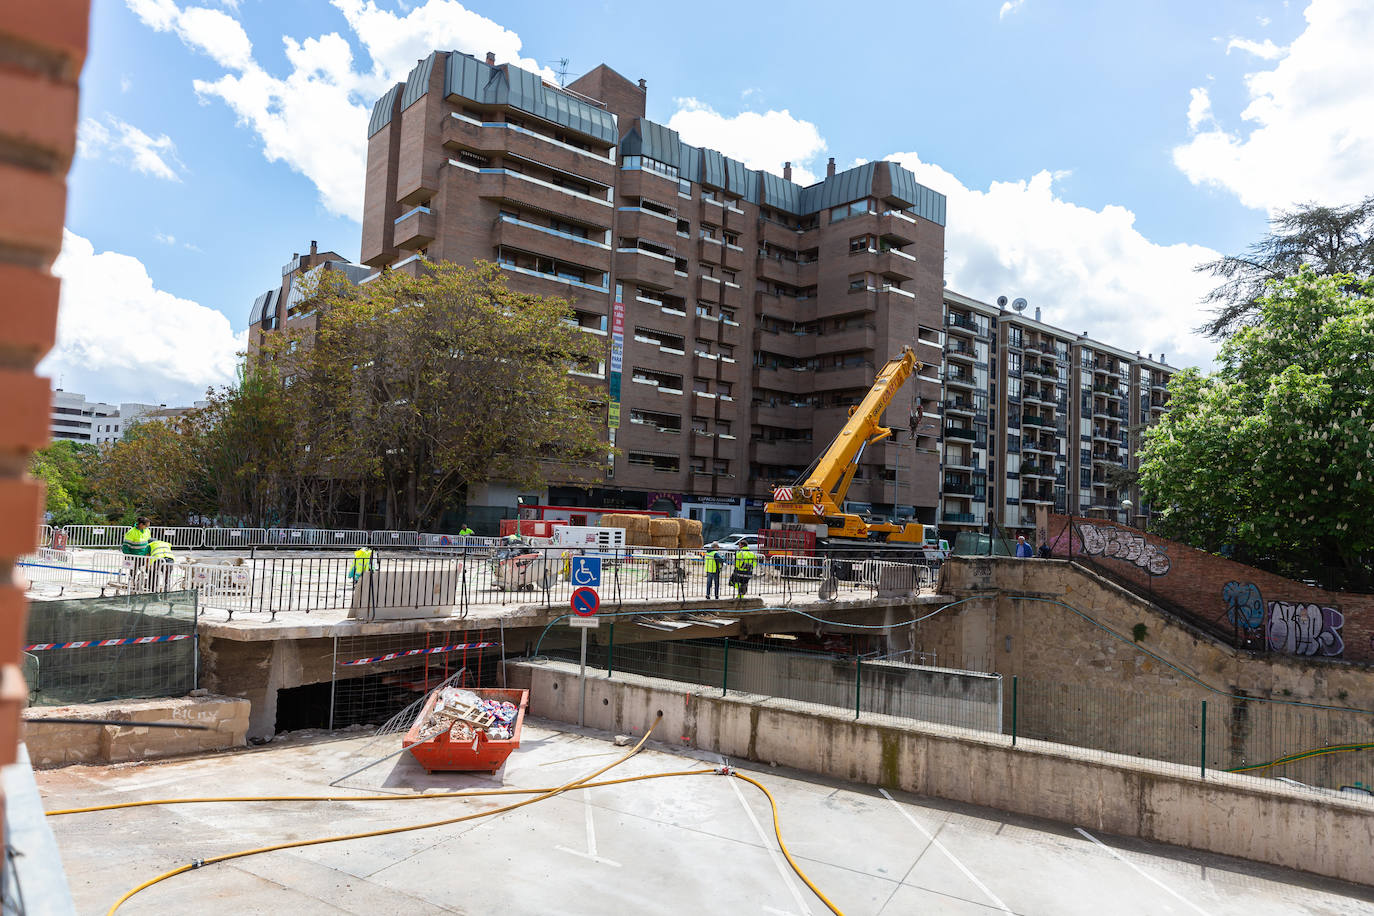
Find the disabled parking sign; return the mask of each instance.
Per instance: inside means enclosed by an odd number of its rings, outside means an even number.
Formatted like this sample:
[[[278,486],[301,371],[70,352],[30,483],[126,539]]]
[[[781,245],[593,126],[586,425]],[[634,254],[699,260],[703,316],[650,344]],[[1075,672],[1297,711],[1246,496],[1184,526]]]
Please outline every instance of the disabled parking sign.
[[[596,588],[601,585],[601,558],[590,556],[576,556],[571,559],[570,578],[574,587],[585,587]]]

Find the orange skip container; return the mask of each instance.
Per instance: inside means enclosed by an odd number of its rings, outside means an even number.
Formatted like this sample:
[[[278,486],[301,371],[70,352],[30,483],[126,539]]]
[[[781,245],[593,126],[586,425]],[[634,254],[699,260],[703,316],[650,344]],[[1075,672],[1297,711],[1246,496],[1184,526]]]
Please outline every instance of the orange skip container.
[[[524,715],[528,704],[528,691],[523,689],[487,688],[467,688],[481,699],[510,702],[518,708],[512,728],[512,738],[503,740],[492,739],[480,730],[472,741],[454,741],[447,731],[428,742],[420,742],[419,735],[424,724],[431,716],[439,697],[439,690],[431,692],[422,711],[403,739],[403,744],[428,773],[439,771],[482,771],[495,773],[502,766],[513,751],[519,748]]]

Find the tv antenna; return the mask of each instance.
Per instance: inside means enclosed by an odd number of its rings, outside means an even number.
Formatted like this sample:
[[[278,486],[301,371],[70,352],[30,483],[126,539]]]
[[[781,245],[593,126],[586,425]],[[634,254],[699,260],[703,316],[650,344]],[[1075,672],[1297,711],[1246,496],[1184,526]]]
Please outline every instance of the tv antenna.
[[[558,60],[559,68],[555,71],[558,78],[559,87],[566,87],[568,72],[568,66],[570,62],[569,58],[563,57]]]

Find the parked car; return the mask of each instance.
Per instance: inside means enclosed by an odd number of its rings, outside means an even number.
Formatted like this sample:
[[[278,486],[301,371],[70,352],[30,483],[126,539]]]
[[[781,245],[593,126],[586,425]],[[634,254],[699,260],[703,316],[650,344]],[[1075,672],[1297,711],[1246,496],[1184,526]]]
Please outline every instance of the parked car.
[[[746,544],[752,549],[757,550],[758,544],[758,535],[755,533],[735,533],[718,540],[720,549],[731,552],[736,551],[742,544]]]

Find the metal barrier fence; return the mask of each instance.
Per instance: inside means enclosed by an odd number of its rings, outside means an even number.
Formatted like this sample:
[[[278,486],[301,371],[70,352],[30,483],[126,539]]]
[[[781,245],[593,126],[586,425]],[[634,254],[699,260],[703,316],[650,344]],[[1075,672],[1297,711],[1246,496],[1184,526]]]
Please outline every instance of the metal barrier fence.
[[[31,705],[61,705],[119,699],[184,695],[197,686],[197,602],[195,591],[35,602],[31,603],[23,652]]]
[[[40,548],[35,554],[21,558],[16,565],[31,585],[41,591],[56,589],[56,594],[61,595],[67,587],[76,586],[100,589],[102,593],[148,594],[153,592],[178,590],[188,587],[189,567],[163,561],[154,561],[147,557],[125,555],[104,550]]]
[[[575,586],[590,583],[573,581],[574,557],[587,555],[600,561],[600,597],[604,606],[650,601],[731,600],[739,596],[786,600],[819,594],[846,600],[886,593],[914,593],[932,582],[932,564],[790,556],[762,557],[747,583],[732,587],[728,565],[708,597],[703,551],[659,548],[627,548],[598,552],[558,548],[448,547],[425,551],[375,552],[369,561],[350,556],[284,556],[254,552],[231,567],[208,562],[192,564],[186,576],[190,586],[201,589],[204,607],[234,613],[269,613],[274,621],[280,612],[348,611],[351,615],[370,620],[380,608],[446,607],[460,617],[476,606],[509,605],[565,606]]]
[[[266,545],[267,541],[267,529],[259,528],[245,528],[241,529],[221,528],[204,528],[202,532],[202,542],[200,546],[211,549],[230,548],[247,548]]]
[[[167,541],[177,549],[224,549],[260,547],[357,549],[365,546],[396,549],[474,547],[494,546],[502,542],[502,538],[394,530],[378,530],[270,528],[218,528],[150,526],[151,537]],[[121,547],[128,525],[71,525],[61,528],[70,548],[111,549]],[[48,525],[41,525],[39,532],[40,546],[52,546],[54,529]]]
[[[733,690],[849,709],[861,720],[916,720],[998,733],[1012,746],[1029,739],[1076,746],[1101,759],[1144,759],[1195,766],[1203,776],[1220,771],[1274,778],[1374,802],[1374,712],[1215,694],[1209,701],[1127,689],[1104,689],[1023,677],[1001,678],[995,675],[919,666],[853,655],[807,652],[734,639],[616,644],[614,624],[590,631],[587,664],[611,676],[629,673],[695,684],[727,694]],[[577,662],[578,649],[559,648],[545,653],[550,657]]]

